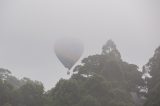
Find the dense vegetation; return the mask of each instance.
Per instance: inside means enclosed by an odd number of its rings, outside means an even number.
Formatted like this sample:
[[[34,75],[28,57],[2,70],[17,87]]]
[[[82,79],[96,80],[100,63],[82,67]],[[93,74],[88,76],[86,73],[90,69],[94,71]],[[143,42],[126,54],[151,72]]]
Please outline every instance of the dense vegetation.
[[[62,79],[57,83],[55,87],[50,90],[45,92],[44,88],[42,83],[37,81],[33,81],[27,78],[20,79],[20,80],[13,76],[9,70],[0,68],[0,106],[143,106],[141,105],[148,106],[160,106],[160,51],[160,47],[155,50],[155,54],[143,68],[142,72],[138,71],[138,66],[134,64],[130,64],[122,60],[121,55],[117,49],[116,46],[112,40],[109,40],[102,48],[102,53],[90,56],[82,60],[82,65],[79,65],[74,68],[74,73],[69,80]],[[151,79],[147,76],[149,73],[152,77]],[[148,92],[144,93],[145,90],[148,89]]]
[[[143,105],[146,106],[160,106],[160,47],[158,47],[155,51],[154,55],[150,60],[149,58],[149,62],[145,65],[144,64],[143,71],[145,73],[149,73],[151,76],[151,78],[147,77],[146,78],[148,90],[147,97],[148,98],[145,104]]]

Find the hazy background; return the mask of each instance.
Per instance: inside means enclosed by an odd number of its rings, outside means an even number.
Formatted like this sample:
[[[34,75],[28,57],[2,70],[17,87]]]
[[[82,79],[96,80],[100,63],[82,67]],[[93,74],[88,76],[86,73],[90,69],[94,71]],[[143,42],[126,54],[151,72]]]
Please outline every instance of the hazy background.
[[[121,53],[122,57],[125,61],[139,65],[140,67],[146,63],[148,59],[152,56],[156,47],[160,45],[160,0],[0,0],[0,67],[2,67],[11,70],[14,75],[20,78],[24,77],[28,77],[34,80],[42,81],[47,89],[53,87],[60,78],[67,78],[66,70],[56,57],[54,50],[54,42],[58,39],[65,36],[66,37],[70,36],[79,39],[83,42],[85,49],[82,58],[92,54],[100,53],[101,47],[108,39],[112,39],[116,44]]]

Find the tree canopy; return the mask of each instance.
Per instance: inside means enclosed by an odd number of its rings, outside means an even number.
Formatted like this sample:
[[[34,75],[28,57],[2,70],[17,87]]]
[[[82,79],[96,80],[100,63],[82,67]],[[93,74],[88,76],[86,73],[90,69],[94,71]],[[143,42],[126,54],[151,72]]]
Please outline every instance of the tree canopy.
[[[147,98],[148,98],[145,104],[145,106],[159,106],[160,104],[160,45],[155,51],[153,57],[149,59],[148,63],[145,66],[144,64],[143,70],[144,74],[149,73],[151,77],[146,76],[147,84],[148,91]]]
[[[101,54],[90,55],[82,60],[81,65],[77,65],[73,70],[73,75],[68,79],[61,79],[51,90],[45,91],[42,83],[38,81],[34,81],[28,78],[19,79],[12,75],[10,71],[6,69],[0,68],[0,106],[156,106],[160,106],[160,76],[159,78],[160,72],[160,46],[155,50],[155,54],[143,68],[143,72],[139,71],[138,66],[134,64],[131,64],[123,60],[120,53],[117,48],[115,44],[111,39],[103,45],[102,49]],[[141,93],[144,88],[148,89],[148,93]],[[151,75],[151,78],[147,77],[147,75]],[[143,104],[144,99],[145,101],[144,105]],[[147,98],[146,100],[143,98]]]

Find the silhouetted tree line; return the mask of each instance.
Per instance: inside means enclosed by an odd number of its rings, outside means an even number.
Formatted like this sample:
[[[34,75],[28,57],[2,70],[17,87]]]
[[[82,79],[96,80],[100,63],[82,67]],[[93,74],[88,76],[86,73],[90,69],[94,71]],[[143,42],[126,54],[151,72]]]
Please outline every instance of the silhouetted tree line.
[[[147,64],[143,66],[142,72],[138,70],[138,66],[134,64],[130,64],[122,60],[121,55],[117,49],[116,46],[112,40],[109,40],[102,48],[102,53],[90,56],[82,60],[82,65],[79,65],[74,68],[74,73],[69,80],[62,79],[57,83],[55,87],[47,91],[45,91],[42,83],[38,81],[33,81],[28,78],[18,79],[12,75],[10,71],[6,69],[0,68],[0,106],[160,106],[160,47],[157,48],[154,55]],[[151,75],[152,77],[148,76]]]

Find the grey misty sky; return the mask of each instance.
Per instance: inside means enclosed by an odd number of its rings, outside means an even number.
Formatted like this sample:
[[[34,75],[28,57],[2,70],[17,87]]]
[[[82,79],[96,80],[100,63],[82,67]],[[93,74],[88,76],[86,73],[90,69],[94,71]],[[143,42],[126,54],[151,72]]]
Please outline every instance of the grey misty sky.
[[[100,52],[102,46],[108,39],[112,39],[116,43],[117,47],[121,53],[123,59],[128,62],[139,65],[140,67],[145,64],[152,55],[156,47],[160,45],[160,0],[0,0],[0,67],[6,68],[12,71],[13,75],[15,75],[20,78],[24,77],[28,77],[34,80],[38,80],[44,83],[45,87],[48,89],[54,86],[60,78],[67,78],[66,70],[57,58],[54,52],[54,43],[57,39],[65,37],[73,37],[79,39],[83,42],[85,49],[83,55],[81,59],[91,54],[101,53]],[[80,59],[78,63],[76,64],[80,63]]]

